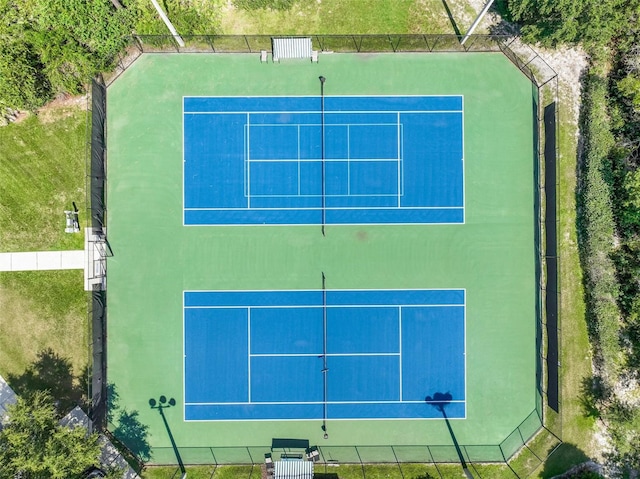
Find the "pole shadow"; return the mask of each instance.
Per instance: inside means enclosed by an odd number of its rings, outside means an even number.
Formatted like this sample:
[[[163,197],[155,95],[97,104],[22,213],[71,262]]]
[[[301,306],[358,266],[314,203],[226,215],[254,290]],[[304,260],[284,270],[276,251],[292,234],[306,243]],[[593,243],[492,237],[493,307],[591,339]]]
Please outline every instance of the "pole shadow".
[[[175,399],[171,398],[167,400],[166,396],[161,395],[158,400],[151,398],[149,400],[150,409],[157,409],[162,419],[173,449],[181,472],[184,478],[186,475],[186,470],[178,449],[177,445],[173,436],[164,412],[164,409],[172,407],[176,405]]]
[[[452,399],[452,395],[448,392],[444,393],[436,392],[431,396],[425,396],[425,402],[438,410],[442,415],[444,419],[453,443],[464,473],[468,479],[473,479],[473,476],[470,471],[456,437],[452,428],[445,409]]]
[[[442,0],[443,5],[445,9],[450,22],[455,33],[458,37],[462,37],[461,31],[459,29],[451,11],[446,1],[447,0]]]

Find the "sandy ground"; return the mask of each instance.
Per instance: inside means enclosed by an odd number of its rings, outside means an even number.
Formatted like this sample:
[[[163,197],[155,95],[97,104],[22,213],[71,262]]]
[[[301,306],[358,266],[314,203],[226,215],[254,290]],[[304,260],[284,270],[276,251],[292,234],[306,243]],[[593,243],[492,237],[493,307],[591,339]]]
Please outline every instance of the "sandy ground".
[[[35,113],[42,123],[51,123],[60,119],[71,115],[79,109],[83,109],[87,108],[88,94],[74,96],[70,95],[60,95],[55,99],[44,106],[38,109]],[[0,126],[4,126],[10,123],[19,123],[30,117],[33,113],[27,111],[17,110],[7,110],[0,119]]]

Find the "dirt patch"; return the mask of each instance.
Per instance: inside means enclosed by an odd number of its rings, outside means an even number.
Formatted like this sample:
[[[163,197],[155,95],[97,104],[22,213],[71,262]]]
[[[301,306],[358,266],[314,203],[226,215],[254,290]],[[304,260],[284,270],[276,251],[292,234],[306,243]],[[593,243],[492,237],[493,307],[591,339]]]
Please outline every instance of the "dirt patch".
[[[466,6],[465,10],[461,18],[463,27],[461,27],[463,34],[466,33],[474,21],[485,6],[488,0],[468,0],[468,2],[456,2],[457,9],[464,8],[457,5],[461,4]],[[498,15],[494,13],[492,9],[484,16],[474,32],[476,34],[485,34],[489,33],[492,27],[501,20]]]
[[[37,110],[36,114],[42,123],[52,123],[62,118],[71,116],[79,110],[87,108],[88,95],[86,94],[80,96],[60,95],[54,100]]]
[[[453,2],[449,1],[448,5],[459,29],[463,35],[467,32],[479,12],[475,12],[473,6],[471,6],[466,2]]]
[[[538,51],[544,59],[555,71],[558,75],[563,101],[562,107],[568,109],[572,124],[577,125],[578,121],[582,91],[582,77],[588,66],[588,56],[580,47],[563,47],[555,50],[538,49]]]
[[[468,0],[469,5],[478,13],[483,9],[486,4],[486,0]]]
[[[52,123],[62,118],[71,116],[79,110],[87,109],[88,94],[74,96],[65,94],[61,94],[57,98],[38,109],[35,113],[42,123]],[[4,112],[0,112],[0,126],[5,126],[12,123],[19,123],[30,117],[32,113],[21,110],[6,109]]]

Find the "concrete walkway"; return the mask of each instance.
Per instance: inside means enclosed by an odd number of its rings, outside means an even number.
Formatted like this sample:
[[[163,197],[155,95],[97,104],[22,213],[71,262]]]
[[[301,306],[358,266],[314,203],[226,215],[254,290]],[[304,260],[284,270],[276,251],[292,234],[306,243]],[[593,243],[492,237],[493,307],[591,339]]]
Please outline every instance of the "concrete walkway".
[[[51,270],[85,269],[85,250],[75,250],[73,251],[54,251],[32,252],[16,252],[0,253],[0,271],[28,271]]]

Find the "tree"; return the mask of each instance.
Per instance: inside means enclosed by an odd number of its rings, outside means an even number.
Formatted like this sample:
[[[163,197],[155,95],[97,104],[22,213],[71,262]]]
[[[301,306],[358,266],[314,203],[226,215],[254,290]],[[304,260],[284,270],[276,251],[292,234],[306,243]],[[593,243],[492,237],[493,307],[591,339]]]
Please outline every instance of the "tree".
[[[632,108],[636,111],[640,111],[640,77],[633,74],[629,74],[617,82],[617,87],[619,91],[623,96],[626,99],[631,103]]]
[[[42,67],[39,56],[33,49],[28,40],[31,30],[31,25],[28,20],[23,14],[15,0],[0,0],[0,114],[4,106],[19,109],[33,109],[43,104],[50,94],[50,87],[47,79],[41,71]]]
[[[80,478],[83,472],[99,463],[100,447],[97,434],[90,434],[83,428],[70,428],[59,425],[53,400],[46,392],[37,392],[27,398],[19,398],[16,404],[8,409],[9,422],[0,432],[0,479],[13,479],[17,477],[24,479],[73,479]]]
[[[127,37],[132,31],[136,12],[131,9],[114,7],[113,0],[0,0],[0,109],[7,107],[17,109],[37,109],[57,93],[77,93],[83,91],[84,86],[95,73],[109,69],[127,43]]]
[[[604,45],[612,38],[619,35],[628,33],[628,27],[639,11],[639,1],[632,0],[509,0],[508,4],[509,12],[514,20],[523,25],[523,33],[528,40],[539,41],[548,45],[554,45],[558,43],[575,43],[583,41],[597,45]]]
[[[627,172],[624,178],[623,188],[624,190],[624,195],[622,215],[622,221],[624,226],[632,228],[635,231],[640,230],[640,168],[632,171]]]

